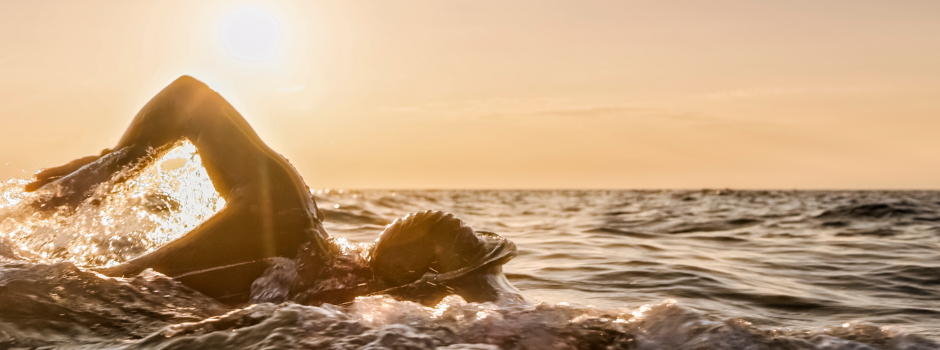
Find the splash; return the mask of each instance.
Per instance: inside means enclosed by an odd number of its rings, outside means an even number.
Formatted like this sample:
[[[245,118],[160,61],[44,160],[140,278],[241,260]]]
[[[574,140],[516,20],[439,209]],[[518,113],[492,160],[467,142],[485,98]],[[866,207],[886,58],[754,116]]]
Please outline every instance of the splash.
[[[40,194],[23,192],[23,186],[29,181],[25,179],[8,179],[0,185],[0,236],[9,239],[19,251],[19,255],[37,261],[67,261],[80,265],[112,265],[149,251],[188,232],[220,210],[225,204],[212,185],[193,144],[183,142],[131,179],[120,183],[103,183],[94,189],[94,194],[75,209],[61,208],[53,213],[38,211],[32,205]]]

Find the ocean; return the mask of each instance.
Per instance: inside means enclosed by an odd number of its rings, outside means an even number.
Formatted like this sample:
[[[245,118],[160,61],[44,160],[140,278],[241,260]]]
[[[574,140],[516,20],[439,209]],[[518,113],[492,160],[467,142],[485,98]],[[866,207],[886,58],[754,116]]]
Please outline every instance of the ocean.
[[[940,191],[751,191],[723,190],[391,190],[316,189],[311,191],[326,217],[325,226],[338,243],[373,242],[387,223],[412,212],[430,209],[451,212],[476,229],[495,232],[515,242],[520,254],[503,268],[510,281],[527,296],[526,302],[506,305],[469,303],[454,295],[431,307],[383,296],[367,296],[343,305],[257,304],[233,309],[150,270],[132,278],[108,278],[84,268],[118,263],[182,235],[225,205],[214,192],[193,150],[185,146],[170,153],[135,180],[99,187],[94,198],[75,209],[43,214],[31,204],[40,193],[22,192],[26,179],[7,179],[0,188],[0,349],[682,349],[940,349]]]

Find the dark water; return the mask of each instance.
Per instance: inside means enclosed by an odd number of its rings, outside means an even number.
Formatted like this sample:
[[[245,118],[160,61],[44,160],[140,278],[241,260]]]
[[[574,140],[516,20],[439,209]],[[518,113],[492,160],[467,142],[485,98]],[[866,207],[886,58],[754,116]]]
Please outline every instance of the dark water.
[[[497,232],[517,243],[520,255],[504,267],[509,278],[531,301],[515,305],[474,304],[452,296],[433,309],[384,297],[367,297],[345,306],[312,306],[264,303],[239,309],[231,309],[154,272],[128,279],[106,278],[76,266],[118,262],[169,240],[212,213],[220,204],[217,197],[196,190],[208,184],[197,168],[157,169],[140,182],[107,190],[111,199],[98,206],[48,217],[29,212],[27,195],[17,190],[23,180],[10,180],[1,189],[0,224],[0,348],[253,349],[295,348],[314,349],[817,349],[940,349],[940,192],[643,191],[317,191],[317,201],[327,216],[327,231],[353,241],[372,241],[390,220],[426,208],[452,212],[478,229]],[[179,181],[162,187],[155,184],[169,178]]]

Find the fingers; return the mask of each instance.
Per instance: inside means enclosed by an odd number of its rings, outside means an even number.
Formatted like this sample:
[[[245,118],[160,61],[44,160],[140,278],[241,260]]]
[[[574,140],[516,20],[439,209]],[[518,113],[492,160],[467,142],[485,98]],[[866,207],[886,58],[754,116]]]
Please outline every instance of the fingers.
[[[41,179],[49,177],[68,175],[79,168],[92,162],[101,157],[99,156],[87,156],[71,161],[66,164],[61,166],[43,169],[43,170],[36,174],[36,178],[41,180]]]
[[[27,192],[35,191],[45,185],[73,172],[78,169],[100,158],[102,156],[87,156],[71,161],[65,165],[54,167],[44,169],[34,175],[36,180],[25,185],[24,190]]]
[[[24,190],[27,192],[32,192],[42,187],[47,183],[52,182],[62,177],[63,176],[53,176],[55,177],[50,177],[39,180],[34,181],[29,183],[24,186]]]

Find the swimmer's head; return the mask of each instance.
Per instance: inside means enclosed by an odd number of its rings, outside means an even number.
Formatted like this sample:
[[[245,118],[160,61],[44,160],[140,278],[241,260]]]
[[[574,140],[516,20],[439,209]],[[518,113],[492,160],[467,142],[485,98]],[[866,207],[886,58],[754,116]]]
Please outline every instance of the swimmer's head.
[[[405,294],[416,294],[405,297],[427,303],[435,303],[448,294],[457,293],[469,301],[495,301],[506,287],[517,292],[502,275],[501,266],[516,255],[515,245],[499,236],[491,233],[478,233],[451,214],[435,211],[425,211],[411,214],[388,225],[377,242],[372,259],[372,268],[375,274],[385,285]],[[486,283],[492,280],[500,283]]]
[[[389,284],[397,286],[412,282],[420,278],[426,273],[443,273],[452,271],[468,265],[485,253],[485,242],[468,226],[451,214],[435,211],[424,211],[411,214],[388,225],[378,240],[373,259],[373,269],[379,277]]]

